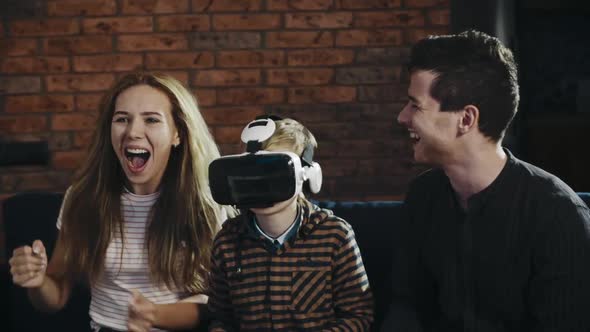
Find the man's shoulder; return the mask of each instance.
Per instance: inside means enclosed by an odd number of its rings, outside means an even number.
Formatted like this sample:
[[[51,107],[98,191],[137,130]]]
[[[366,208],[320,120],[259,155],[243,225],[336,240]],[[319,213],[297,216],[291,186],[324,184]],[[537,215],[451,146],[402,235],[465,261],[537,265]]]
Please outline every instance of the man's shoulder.
[[[573,205],[583,208],[588,208],[584,202],[572,188],[557,176],[537,166],[521,160],[515,159],[515,174],[520,178],[517,182],[522,182],[526,189],[526,194],[535,199],[541,204],[555,207]]]

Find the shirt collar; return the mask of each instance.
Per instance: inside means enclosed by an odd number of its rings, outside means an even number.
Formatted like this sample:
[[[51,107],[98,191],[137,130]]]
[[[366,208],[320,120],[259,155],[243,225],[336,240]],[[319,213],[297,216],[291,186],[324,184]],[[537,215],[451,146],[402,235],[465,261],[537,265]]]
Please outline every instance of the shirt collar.
[[[295,218],[289,228],[282,233],[278,238],[274,238],[266,234],[259,226],[256,219],[254,214],[252,220],[253,225],[257,232],[267,239],[274,243],[276,241],[281,245],[283,245],[285,241],[295,234],[301,223],[302,215],[301,210],[299,207],[297,210],[297,214]]]

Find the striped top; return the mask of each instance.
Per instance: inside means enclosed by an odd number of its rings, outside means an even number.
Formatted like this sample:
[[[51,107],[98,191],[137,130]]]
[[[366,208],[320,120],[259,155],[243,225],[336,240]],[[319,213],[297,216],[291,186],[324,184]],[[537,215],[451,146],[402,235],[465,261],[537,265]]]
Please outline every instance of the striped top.
[[[320,210],[315,207],[301,207],[303,218],[295,236],[291,237],[279,248],[274,247],[271,242],[253,228],[249,220],[251,213],[227,220],[214,240],[209,306],[214,318],[208,329],[222,328],[226,330],[255,331],[266,330],[281,331],[304,330],[331,330],[368,331],[373,318],[372,296],[362,260],[351,226],[340,218],[333,216],[330,210]]]
[[[147,227],[150,210],[159,197],[159,193],[144,195],[137,195],[125,190],[121,195],[121,206],[124,223],[124,238],[125,244],[121,261],[122,240],[119,233],[115,232],[112,240],[107,249],[105,260],[105,268],[103,273],[91,288],[91,302],[89,312],[91,318],[98,325],[118,330],[127,330],[128,308],[131,290],[136,289],[146,298],[156,304],[163,304],[174,303],[189,295],[181,291],[170,290],[164,285],[159,287],[151,283],[149,276],[148,255],[145,245],[145,231]],[[61,215],[56,226],[61,229]],[[152,329],[152,331],[163,331],[158,329]]]

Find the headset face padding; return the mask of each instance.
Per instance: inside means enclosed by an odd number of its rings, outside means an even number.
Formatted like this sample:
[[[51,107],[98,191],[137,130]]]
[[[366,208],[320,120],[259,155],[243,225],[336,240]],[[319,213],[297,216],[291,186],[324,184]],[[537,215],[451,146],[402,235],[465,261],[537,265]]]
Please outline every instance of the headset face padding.
[[[305,166],[304,171],[305,177],[308,181],[311,192],[315,194],[321,190],[322,182],[322,173],[321,166],[316,162],[312,162],[312,166]]]

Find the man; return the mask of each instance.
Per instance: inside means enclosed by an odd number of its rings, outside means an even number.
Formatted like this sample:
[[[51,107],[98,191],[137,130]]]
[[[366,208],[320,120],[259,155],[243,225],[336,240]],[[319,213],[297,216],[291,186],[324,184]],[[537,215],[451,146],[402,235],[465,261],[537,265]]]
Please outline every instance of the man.
[[[393,302],[381,331],[590,331],[590,213],[588,208],[566,184],[556,177],[515,157],[501,146],[505,132],[517,110],[519,99],[516,65],[512,53],[497,39],[480,32],[469,31],[456,35],[430,37],[420,41],[413,47],[409,65],[410,81],[407,104],[398,116],[398,122],[408,129],[416,162],[434,166],[413,181],[407,194],[404,207],[406,216],[394,235],[396,243],[393,266]]]

